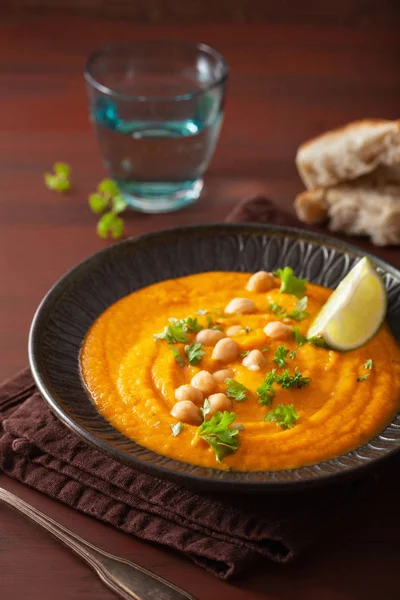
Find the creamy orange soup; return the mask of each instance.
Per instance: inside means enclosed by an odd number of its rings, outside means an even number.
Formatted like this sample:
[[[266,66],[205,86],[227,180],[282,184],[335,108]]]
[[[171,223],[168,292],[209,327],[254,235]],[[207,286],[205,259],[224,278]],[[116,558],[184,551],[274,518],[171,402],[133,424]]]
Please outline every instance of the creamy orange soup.
[[[381,431],[399,409],[400,391],[400,351],[387,326],[383,326],[375,337],[359,349],[344,353],[323,348],[307,343],[298,348],[294,358],[286,357],[286,365],[283,369],[274,362],[275,351],[283,344],[290,352],[297,348],[293,336],[284,341],[268,339],[264,331],[265,326],[280,319],[306,333],[312,319],[331,294],[331,290],[307,283],[308,317],[299,322],[279,317],[266,308],[275,302],[291,313],[299,302],[296,297],[279,291],[279,284],[268,292],[249,292],[245,288],[249,273],[210,272],[158,283],[133,293],[108,308],[91,327],[84,342],[81,354],[82,374],[93,401],[100,412],[117,429],[140,444],[162,455],[201,466],[242,471],[288,469],[316,463],[345,453],[365,443]],[[182,431],[175,438],[170,427],[179,422],[170,413],[175,403],[175,390],[184,384],[189,384],[193,376],[201,370],[212,372],[229,367],[233,372],[233,378],[249,390],[246,400],[238,403],[232,398],[232,410],[243,427],[238,434],[240,447],[218,463],[214,451],[203,439],[196,438],[197,425],[184,424]],[[166,340],[155,340],[153,336],[164,329],[170,318],[184,319],[197,317],[199,324],[207,328],[207,315],[224,333],[231,325],[242,325],[245,330],[233,338],[241,350],[236,359],[226,364],[212,358],[213,346],[204,346],[204,355],[197,366],[187,365],[183,343],[172,344],[186,360],[185,367],[178,364]],[[306,387],[285,389],[274,383],[275,396],[270,407],[260,404],[257,391],[272,368],[278,375],[285,369],[311,379]],[[293,427],[286,429],[274,422],[265,422],[264,417],[279,404],[294,405],[298,418]],[[225,315],[224,308],[234,297],[249,298],[256,304],[253,314]],[[254,349],[261,349],[267,363],[259,371],[252,371],[244,366],[242,353]],[[226,392],[226,383],[216,386],[215,392]],[[366,361],[373,361],[373,369],[365,369]],[[189,343],[194,341],[196,333],[188,333]]]

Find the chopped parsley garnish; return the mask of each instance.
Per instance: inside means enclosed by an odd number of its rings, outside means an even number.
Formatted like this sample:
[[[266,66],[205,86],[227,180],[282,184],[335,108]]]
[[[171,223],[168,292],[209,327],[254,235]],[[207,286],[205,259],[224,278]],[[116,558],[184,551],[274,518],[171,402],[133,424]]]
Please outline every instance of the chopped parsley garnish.
[[[205,420],[198,428],[196,434],[196,438],[200,438],[206,441],[211,447],[215,453],[218,462],[222,462],[225,457],[238,449],[241,444],[238,437],[239,431],[239,427],[231,427],[236,418],[236,413],[225,411],[223,413],[218,411],[212,416],[210,420]]]
[[[275,369],[267,374],[265,380],[257,390],[256,392],[259,397],[259,404],[265,405],[271,407],[273,399],[275,396],[275,391],[273,387],[273,383],[275,382]]]
[[[218,325],[214,325],[213,320],[211,316],[212,315],[207,315],[206,318],[208,324],[208,328],[210,329],[219,330],[223,329]]]
[[[302,335],[298,327],[294,327],[292,328],[293,334],[293,336],[297,345],[295,349],[289,353],[289,358],[294,359],[296,358],[296,356],[298,348],[305,344],[307,342],[307,338]]]
[[[280,426],[284,429],[293,428],[295,424],[299,417],[298,413],[297,413],[293,404],[288,405],[280,404],[276,408],[267,413],[264,418],[264,421],[269,422],[273,422]]]
[[[186,319],[182,322],[187,326],[187,331],[190,333],[196,333],[204,328],[203,327],[202,325],[198,323],[198,319],[196,318],[190,318],[190,317]]]
[[[293,313],[288,314],[288,317],[292,319],[297,321],[301,321],[309,317],[309,313],[306,310],[308,303],[308,298],[306,295],[297,302],[296,309],[291,312]]]
[[[252,331],[252,328],[246,326],[245,329],[245,333],[248,334]]]
[[[278,316],[282,316],[282,317],[287,315],[286,309],[282,306],[276,303],[277,302],[273,302],[267,306],[267,310],[271,312],[272,312]]]
[[[317,347],[323,348],[327,349],[328,347],[323,337],[321,336],[312,336],[314,337],[307,338],[307,342]]]
[[[289,369],[285,369],[281,374],[276,376],[275,380],[282,388],[287,389],[294,387],[301,388],[308,385],[311,379],[302,375],[299,371],[295,370],[294,375],[290,375]]]
[[[155,340],[165,340],[168,344],[175,343],[183,343],[188,342],[187,329],[187,324],[183,321],[179,321],[175,319],[169,319],[170,324],[164,328],[162,332],[153,336]]]
[[[172,433],[173,437],[176,437],[183,431],[184,427],[183,423],[179,422],[175,424],[170,424],[170,426]]]
[[[307,338],[301,334],[301,333],[298,327],[294,326],[292,329],[294,339],[297,345],[297,346],[301,346],[305,344],[307,342]]]
[[[273,313],[282,318],[289,318],[297,321],[301,321],[304,319],[309,317],[309,313],[305,309],[308,303],[308,298],[305,296],[297,302],[296,308],[291,313],[287,312],[285,308],[275,302],[272,303],[267,306],[267,310]]]
[[[263,347],[261,350],[261,352],[265,352],[271,349],[270,348],[269,346],[265,346],[267,347]]]
[[[201,361],[202,357],[205,353],[203,344],[199,343],[193,343],[189,345],[185,345],[184,349],[185,353],[188,358],[189,364],[195,366]]]
[[[371,370],[375,367],[374,363],[372,359],[368,359],[365,363],[364,366],[366,369]]]
[[[182,367],[186,366],[183,358],[179,350],[176,348],[172,346],[170,346],[170,349],[177,363]]]
[[[370,377],[370,376],[369,372],[368,374],[365,374],[357,378],[357,382],[360,382],[366,380]]]
[[[224,379],[227,386],[226,395],[237,402],[241,402],[247,399],[247,394],[251,392],[242,384],[235,380],[231,378]]]
[[[248,350],[244,351],[241,353],[242,358],[243,357],[249,356],[247,355],[251,352]]]
[[[277,367],[283,368],[286,364],[286,359],[289,352],[289,351],[284,345],[280,345],[277,349],[274,355],[273,361],[279,366]]]
[[[281,281],[280,292],[285,293],[291,294],[301,298],[305,295],[307,279],[300,279],[295,276],[292,267],[287,266],[283,269],[277,269],[274,273],[275,276],[279,277]]]
[[[207,398],[204,402],[203,407],[199,409],[203,417],[203,420],[205,420],[211,409],[209,400]]]

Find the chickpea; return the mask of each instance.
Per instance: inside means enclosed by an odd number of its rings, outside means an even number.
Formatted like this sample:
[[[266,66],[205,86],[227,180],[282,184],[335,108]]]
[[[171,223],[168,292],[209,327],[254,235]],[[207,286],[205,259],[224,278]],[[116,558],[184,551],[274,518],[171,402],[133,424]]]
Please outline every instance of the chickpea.
[[[239,346],[235,341],[230,338],[226,337],[218,342],[214,348],[212,354],[212,358],[218,360],[222,362],[227,363],[236,359],[238,355],[239,351]]]
[[[191,379],[191,385],[200,390],[207,396],[215,390],[217,383],[212,374],[205,370],[201,370]]]
[[[267,324],[264,329],[264,333],[270,338],[280,340],[287,339],[292,336],[292,327],[283,323],[279,321],[275,321]]]
[[[242,361],[242,365],[251,371],[257,371],[266,366],[266,362],[265,358],[260,350],[256,349],[250,352]]]
[[[204,397],[203,392],[199,389],[191,385],[183,385],[176,389],[175,390],[175,397],[177,401],[191,401],[196,404],[202,404]]]
[[[244,331],[243,327],[239,325],[233,325],[226,330],[226,335],[229,337],[234,337],[242,334]]]
[[[216,380],[218,384],[223,384],[227,378],[232,378],[234,374],[232,370],[230,369],[223,369],[215,372],[213,374],[214,379]]]
[[[223,311],[227,314],[248,314],[253,312],[257,309],[253,301],[247,298],[233,298],[228,304]]]
[[[275,283],[274,278],[272,274],[265,271],[258,271],[251,276],[248,281],[245,289],[249,291],[256,292],[266,292],[270,290],[275,287]]]
[[[210,410],[208,414],[210,417],[218,411],[224,412],[225,411],[230,411],[232,408],[232,401],[223,393],[218,393],[211,395],[208,399],[210,406]]]
[[[200,425],[203,420],[199,409],[192,401],[187,400],[185,401],[181,401],[176,403],[173,407],[170,414],[181,422],[193,425]]]
[[[210,329],[203,329],[197,333],[196,337],[196,341],[206,346],[214,346],[221,339],[225,337],[225,335],[222,331],[218,330]]]

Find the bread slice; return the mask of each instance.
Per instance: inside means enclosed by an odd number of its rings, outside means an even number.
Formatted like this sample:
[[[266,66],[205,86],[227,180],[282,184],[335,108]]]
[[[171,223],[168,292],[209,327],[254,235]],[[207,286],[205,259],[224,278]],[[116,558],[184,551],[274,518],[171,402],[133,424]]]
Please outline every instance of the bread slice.
[[[400,182],[373,184],[366,178],[362,178],[356,182],[344,183],[328,189],[320,189],[304,192],[296,197],[295,206],[299,219],[311,225],[328,221],[329,230],[343,232],[349,235],[363,235],[370,236],[371,240],[375,245],[382,246],[394,244],[400,244]]]
[[[344,181],[352,180],[371,172],[381,165],[390,166],[400,162],[400,121],[378,120],[360,120],[352,123],[319,136],[304,143],[299,147],[296,157],[296,164],[300,175],[307,189],[312,190],[320,187],[325,188],[334,186]]]

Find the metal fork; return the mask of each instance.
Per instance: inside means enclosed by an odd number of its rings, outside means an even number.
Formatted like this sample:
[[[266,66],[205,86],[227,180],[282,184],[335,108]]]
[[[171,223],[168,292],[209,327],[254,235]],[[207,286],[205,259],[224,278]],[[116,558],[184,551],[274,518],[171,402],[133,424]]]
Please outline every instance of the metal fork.
[[[162,578],[133,563],[110,554],[91,544],[16,496],[10,492],[0,487],[0,500],[21,512],[46,529],[79,556],[94,570],[105,585],[118,595],[126,600],[196,600],[193,596],[180,589]]]

